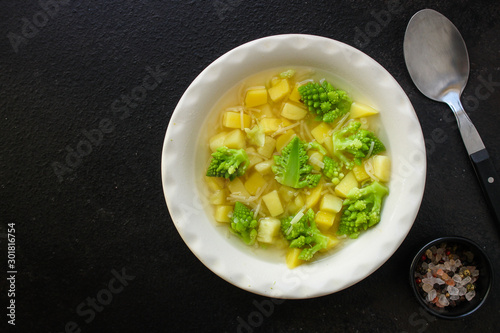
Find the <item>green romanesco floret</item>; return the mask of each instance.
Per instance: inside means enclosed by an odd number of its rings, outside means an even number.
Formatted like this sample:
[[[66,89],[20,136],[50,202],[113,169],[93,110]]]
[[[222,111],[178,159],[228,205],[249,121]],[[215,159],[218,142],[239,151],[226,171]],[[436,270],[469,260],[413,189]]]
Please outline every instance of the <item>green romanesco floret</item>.
[[[323,169],[323,174],[335,185],[339,184],[342,179],[343,179],[345,175],[342,171],[343,169],[343,164],[338,161],[327,156],[324,156],[323,161],[324,166]]]
[[[305,85],[300,86],[298,89],[302,101],[307,107],[309,111],[317,115],[316,120],[330,123],[343,116],[349,112],[351,107],[352,101],[346,92],[342,90],[336,89],[329,83],[325,80],[321,84],[314,82],[310,82]]]
[[[257,124],[258,125],[254,125],[251,129],[245,127],[245,131],[247,135],[247,137],[250,143],[258,147],[260,147],[264,146],[265,142],[265,133],[261,126]]]
[[[337,235],[346,235],[352,238],[357,238],[361,232],[379,223],[383,199],[389,192],[388,188],[376,181],[375,181],[370,184],[360,189],[358,188],[353,188],[348,194],[343,203],[344,209],[342,213]]]
[[[335,131],[332,135],[334,154],[346,168],[350,170],[356,165],[361,165],[363,159],[368,157],[385,151],[385,145],[371,132],[361,128],[361,123],[357,121],[352,121],[339,130]]]
[[[316,252],[327,247],[328,243],[328,237],[322,234],[315,224],[315,217],[313,209],[309,209],[305,214],[300,211],[297,216],[291,216],[281,219],[281,230],[285,238],[290,241],[289,247],[294,248],[301,248],[302,250],[298,258],[302,260],[310,260]]]
[[[279,75],[281,79],[289,79],[293,77],[295,75],[296,71],[292,69],[290,69],[280,73],[280,75]]]
[[[212,158],[207,171],[206,175],[210,177],[221,177],[233,180],[237,177],[244,175],[250,163],[248,156],[244,149],[230,149],[225,146],[221,146],[212,154]]]
[[[296,136],[281,150],[281,155],[274,155],[274,165],[272,166],[272,170],[275,175],[275,179],[280,183],[297,189],[305,187],[313,188],[317,186],[322,175],[312,173],[313,167],[308,162],[309,158],[307,154],[307,149],[308,145],[304,143]]]
[[[254,215],[250,208],[242,203],[237,201],[235,204],[234,209],[232,215],[230,219],[230,231],[238,236],[248,245],[254,245],[257,235],[257,221],[254,217]]]

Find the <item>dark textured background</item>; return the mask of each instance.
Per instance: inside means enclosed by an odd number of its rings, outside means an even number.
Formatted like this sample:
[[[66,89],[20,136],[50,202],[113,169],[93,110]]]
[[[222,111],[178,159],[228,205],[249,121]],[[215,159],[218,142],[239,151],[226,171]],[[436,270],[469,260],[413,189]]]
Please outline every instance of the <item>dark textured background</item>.
[[[492,157],[495,167],[500,171],[500,22],[500,3],[496,1],[377,1],[244,1],[240,0],[176,1],[63,1],[49,8],[50,16],[43,12],[44,1],[28,3],[10,0],[1,2],[0,17],[0,182],[1,324],[6,326],[6,223],[17,224],[17,330],[21,332],[61,332],[67,331],[97,332],[236,331],[243,320],[254,324],[240,331],[293,332],[303,331],[368,332],[493,332],[500,313],[499,280],[499,234],[486,206],[449,108],[425,98],[412,84],[403,60],[402,44],[406,23],[417,10],[430,6],[449,17],[462,33],[470,53],[471,74],[463,96],[468,111]],[[426,188],[420,212],[408,237],[390,260],[368,278],[342,292],[315,299],[283,302],[270,307],[269,299],[240,290],[213,274],[195,258],[181,239],[170,218],[162,192],[160,169],[162,142],[174,107],[192,80],[212,61],[236,46],[259,37],[285,33],[308,33],[332,38],[359,48],[379,62],[396,78],[410,98],[420,120],[427,144],[428,166]],[[407,272],[413,253],[428,240],[445,235],[464,235],[480,243],[489,254],[497,271],[495,285],[484,307],[466,319],[450,322],[423,315],[408,285]],[[85,139],[83,131],[92,131],[107,119],[113,127],[96,146],[58,180],[52,166],[55,161],[64,165],[67,153]],[[116,271],[124,270],[131,280],[94,318],[80,315],[76,309],[90,297],[103,296]],[[131,94],[148,74],[146,67],[162,71],[161,83],[140,100],[130,102],[127,118],[112,109],[113,102]],[[374,18],[395,3],[398,10],[390,12],[383,25]],[[359,32],[378,25],[380,31],[369,29],[370,39],[359,39]],[[267,306],[268,311],[259,310],[259,303]]]

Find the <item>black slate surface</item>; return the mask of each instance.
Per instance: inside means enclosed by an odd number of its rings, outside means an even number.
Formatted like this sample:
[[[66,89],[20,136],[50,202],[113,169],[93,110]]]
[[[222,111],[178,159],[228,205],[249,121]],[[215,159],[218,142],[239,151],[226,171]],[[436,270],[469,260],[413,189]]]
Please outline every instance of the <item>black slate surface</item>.
[[[491,155],[494,165],[500,171],[500,3],[496,1],[246,1],[238,0],[194,1],[68,1],[43,0],[36,2],[3,1],[0,11],[0,161],[1,331],[38,332],[316,332],[495,332],[500,311],[499,286],[499,233],[485,203],[449,107],[425,98],[413,85],[405,67],[402,50],[404,31],[409,18],[421,8],[435,8],[453,21],[463,35],[469,51],[471,72],[462,100]],[[408,95],[418,115],[426,141],[428,162],[426,189],[416,223],[400,248],[380,269],[356,285],[338,293],[314,299],[293,301],[272,300],[243,291],[220,279],[199,262],[183,242],[172,223],[163,196],[160,173],[161,148],[170,117],[180,97],[193,79],[211,62],[234,47],[260,37],[286,33],[308,33],[332,38],[359,48],[387,68]],[[463,320],[447,321],[428,316],[414,299],[406,275],[413,254],[429,240],[444,235],[462,235],[476,241],[486,250],[494,264],[496,280],[489,298],[480,310]],[[7,228],[15,224],[16,248],[15,297],[9,296]],[[15,299],[15,327],[8,324],[9,300]],[[151,90],[137,88],[145,82]]]

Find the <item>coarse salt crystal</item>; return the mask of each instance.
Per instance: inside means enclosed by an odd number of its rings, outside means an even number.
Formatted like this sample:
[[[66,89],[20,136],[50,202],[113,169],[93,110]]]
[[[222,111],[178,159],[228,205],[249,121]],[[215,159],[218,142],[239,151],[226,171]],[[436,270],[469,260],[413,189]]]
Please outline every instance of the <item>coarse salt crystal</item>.
[[[426,292],[431,292],[429,291],[433,290],[433,285],[425,283],[424,283],[422,287],[422,289]]]
[[[459,292],[459,289],[453,286],[449,286],[448,285],[447,290],[450,295],[453,295],[458,296]]]
[[[445,295],[441,294],[439,297],[439,303],[444,306],[450,305],[449,304],[449,302]]]
[[[443,280],[439,278],[435,278],[437,279],[435,280],[437,284],[441,285],[445,284],[445,280],[444,282]]]
[[[437,291],[434,289],[433,289],[428,293],[427,297],[427,301],[429,302],[432,302],[437,295]]]
[[[469,301],[473,298],[474,298],[476,293],[474,292],[476,291],[472,290],[470,291],[465,294],[465,298]]]

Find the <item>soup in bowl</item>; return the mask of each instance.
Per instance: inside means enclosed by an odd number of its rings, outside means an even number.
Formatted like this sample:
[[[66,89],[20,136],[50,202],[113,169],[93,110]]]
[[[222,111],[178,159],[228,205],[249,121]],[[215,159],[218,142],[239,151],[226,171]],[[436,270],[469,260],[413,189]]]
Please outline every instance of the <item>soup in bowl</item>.
[[[174,224],[189,248],[207,267],[232,284],[254,293],[281,298],[308,298],[332,293],[349,287],[375,271],[395,252],[410,230],[419,208],[425,183],[425,147],[419,123],[409,100],[392,76],[375,61],[356,49],[331,39],[307,35],[281,35],[264,38],[243,45],[218,58],[194,80],[177,105],[167,130],[162,157],[162,177],[166,201]],[[376,192],[366,189],[376,183],[386,189],[376,223],[353,218],[365,208],[354,203],[355,191]],[[348,108],[338,98],[307,105],[307,91],[315,87],[325,87],[327,95],[334,92],[348,98]],[[378,149],[378,142],[368,140],[360,153],[346,143],[351,136],[364,140],[358,130],[368,131],[383,144],[384,150]],[[219,167],[230,154],[234,165],[230,168]],[[293,162],[301,154],[301,162]],[[244,224],[244,216],[251,217]]]

